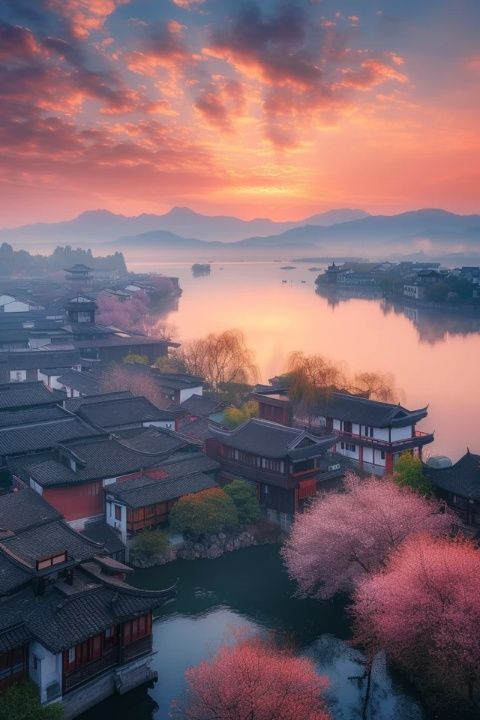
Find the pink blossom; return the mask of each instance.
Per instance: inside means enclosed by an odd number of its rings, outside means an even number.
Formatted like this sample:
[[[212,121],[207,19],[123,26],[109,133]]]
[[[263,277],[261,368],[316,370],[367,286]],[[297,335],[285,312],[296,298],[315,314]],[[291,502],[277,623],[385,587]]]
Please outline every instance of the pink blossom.
[[[426,531],[436,535],[447,533],[456,521],[455,516],[443,511],[442,505],[437,501],[421,497],[406,488],[401,488],[391,480],[372,477],[362,480],[351,473],[345,480],[345,492],[328,493],[315,500],[306,512],[297,516],[283,552],[289,574],[297,581],[300,593],[319,598],[328,598],[340,591],[351,591],[363,576],[377,571],[383,566],[392,550],[412,534]]]

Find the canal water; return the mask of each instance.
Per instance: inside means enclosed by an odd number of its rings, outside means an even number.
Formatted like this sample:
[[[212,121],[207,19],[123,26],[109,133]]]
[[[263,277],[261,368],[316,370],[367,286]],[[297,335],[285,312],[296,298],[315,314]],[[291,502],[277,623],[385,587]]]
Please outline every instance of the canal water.
[[[349,645],[350,630],[347,615],[341,602],[320,602],[293,597],[295,589],[284,570],[277,546],[263,546],[235,551],[216,560],[178,561],[162,567],[136,571],[132,584],[146,588],[160,588],[168,586],[178,578],[178,596],[164,607],[154,626],[154,643],[156,654],[152,663],[160,679],[151,689],[141,688],[121,698],[116,697],[108,700],[82,716],[81,720],[168,720],[172,700],[183,697],[185,669],[213,655],[221,645],[234,642],[240,633],[273,634],[283,644],[288,644],[296,653],[312,657],[321,673],[329,678],[327,700],[334,720],[361,720],[365,686],[355,678],[363,674],[362,657],[359,651]],[[368,720],[426,720],[426,716],[411,691],[387,671],[382,658],[378,658],[375,665],[373,690],[367,716]]]
[[[136,264],[128,261],[132,270],[161,272],[179,277],[183,295],[170,306],[158,312],[158,322],[176,328],[175,339],[181,342],[230,328],[239,328],[244,332],[249,346],[254,352],[262,382],[284,370],[289,353],[298,349],[308,354],[319,353],[347,368],[352,373],[360,371],[380,371],[393,376],[401,401],[411,408],[428,406],[429,414],[418,429],[435,432],[435,442],[426,448],[428,454],[447,454],[454,462],[465,453],[467,447],[480,453],[477,418],[480,395],[478,372],[480,365],[480,313],[469,315],[446,309],[440,312],[406,304],[401,301],[392,304],[380,299],[330,295],[322,296],[315,292],[315,280],[319,271],[309,271],[311,265],[297,263],[293,270],[282,270],[285,264],[271,262],[213,263],[210,275],[193,277],[190,264],[168,264],[153,260],[148,263]]]

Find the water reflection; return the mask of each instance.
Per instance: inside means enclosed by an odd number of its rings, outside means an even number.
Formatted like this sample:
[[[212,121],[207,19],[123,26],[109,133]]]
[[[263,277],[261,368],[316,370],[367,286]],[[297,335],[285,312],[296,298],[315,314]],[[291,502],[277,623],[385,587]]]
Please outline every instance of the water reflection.
[[[138,571],[134,577],[135,584],[147,588],[164,587],[179,577],[177,600],[168,604],[154,627],[154,645],[157,652],[153,663],[160,679],[150,691],[137,692],[138,703],[132,716],[132,702],[125,706],[114,697],[83,716],[81,720],[98,720],[114,716],[119,720],[167,720],[172,699],[181,697],[184,690],[184,673],[186,668],[212,656],[222,644],[235,642],[238,632],[272,633],[282,644],[286,643],[298,653],[311,657],[329,680],[328,701],[335,720],[352,720],[360,718],[365,696],[365,683],[356,679],[365,672],[361,653],[348,644],[350,629],[343,604],[337,601],[323,603],[295,598],[293,585],[286,574],[275,545],[237,551],[213,561],[205,560],[175,562],[160,568]],[[371,700],[368,707],[367,720],[421,720],[423,714],[417,700],[387,672],[384,662],[379,659],[374,666]]]

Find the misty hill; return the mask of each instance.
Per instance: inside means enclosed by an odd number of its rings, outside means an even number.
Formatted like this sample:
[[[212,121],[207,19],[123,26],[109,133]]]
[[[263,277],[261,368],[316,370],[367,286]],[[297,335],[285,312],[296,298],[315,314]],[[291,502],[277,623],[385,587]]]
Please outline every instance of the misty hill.
[[[251,237],[278,234],[302,225],[327,226],[335,223],[349,221],[368,216],[363,210],[351,209],[339,209],[317,214],[297,222],[278,222],[261,218],[249,221],[230,216],[210,216],[195,212],[188,208],[177,207],[162,215],[146,214],[130,217],[112,213],[106,210],[88,211],[71,220],[54,223],[38,223],[0,231],[0,241],[13,242],[19,245],[62,242],[77,243],[99,243],[114,242],[121,237],[139,235],[156,231],[166,231],[182,237],[208,241],[232,242]]]
[[[24,250],[15,250],[7,243],[2,243],[0,247],[0,277],[7,277],[17,275],[22,276],[37,276],[63,270],[77,263],[84,264],[93,269],[99,270],[104,269],[115,270],[122,274],[128,272],[122,252],[116,252],[112,255],[102,256],[93,256],[91,249],[75,249],[69,246],[56,248],[50,256],[31,254]]]
[[[252,237],[235,244],[238,246],[256,248],[283,247],[287,244],[327,246],[343,246],[348,244],[353,247],[361,242],[373,245],[388,243],[410,243],[416,240],[429,240],[436,244],[458,243],[469,245],[480,241],[480,215],[472,215],[464,216],[437,209],[424,209],[391,216],[370,216],[357,220],[337,224],[327,227],[317,227],[310,225],[294,228],[278,235],[263,237]]]

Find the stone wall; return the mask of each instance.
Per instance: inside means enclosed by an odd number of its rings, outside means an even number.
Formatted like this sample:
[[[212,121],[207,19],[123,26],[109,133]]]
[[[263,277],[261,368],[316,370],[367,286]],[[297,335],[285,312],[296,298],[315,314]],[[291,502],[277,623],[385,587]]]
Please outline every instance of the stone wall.
[[[162,565],[176,560],[213,559],[220,557],[225,553],[248,547],[266,544],[272,544],[280,542],[281,536],[281,531],[279,527],[270,523],[263,523],[256,525],[252,525],[233,532],[223,532],[216,534],[205,535],[197,540],[185,539],[183,544],[174,547],[170,547],[167,551],[148,560],[143,560],[132,558],[129,563],[138,567],[151,567],[157,565]]]

